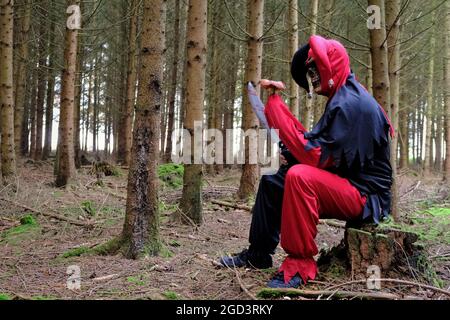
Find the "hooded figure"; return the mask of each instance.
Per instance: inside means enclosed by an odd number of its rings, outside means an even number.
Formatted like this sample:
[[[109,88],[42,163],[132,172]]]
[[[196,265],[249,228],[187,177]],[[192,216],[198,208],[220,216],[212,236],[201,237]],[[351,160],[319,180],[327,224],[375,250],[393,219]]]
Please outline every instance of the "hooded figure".
[[[317,225],[320,218],[331,218],[359,222],[365,220],[377,222],[388,216],[390,209],[390,190],[392,182],[392,170],[390,164],[390,154],[389,137],[393,132],[388,118],[376,101],[358,81],[351,72],[348,54],[340,42],[313,35],[308,44],[300,48],[294,56],[291,66],[291,73],[297,84],[309,92],[315,92],[328,98],[324,114],[312,130],[308,132],[293,115],[277,93],[270,95],[265,108],[265,113],[270,127],[278,129],[280,138],[298,164],[293,165],[273,176],[265,177],[261,180],[253,212],[250,234],[250,247],[237,256],[220,260],[223,265],[266,267],[271,266],[270,254],[274,252],[281,234],[281,246],[288,255],[275,275],[268,284],[269,288],[297,287],[316,277],[318,267],[313,257],[319,252],[314,240],[317,233]],[[262,87],[277,87],[276,82],[264,81]]]

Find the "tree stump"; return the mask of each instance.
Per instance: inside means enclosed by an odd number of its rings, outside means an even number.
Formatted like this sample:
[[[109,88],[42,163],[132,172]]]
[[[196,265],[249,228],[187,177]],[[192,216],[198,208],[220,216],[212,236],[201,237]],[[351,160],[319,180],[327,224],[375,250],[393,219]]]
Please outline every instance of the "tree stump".
[[[369,267],[374,266],[378,267],[381,273],[380,276],[386,276],[392,271],[399,272],[409,272],[411,268],[420,269],[424,266],[424,253],[423,248],[415,243],[418,239],[417,234],[401,230],[385,227],[378,227],[372,224],[358,225],[354,225],[347,223],[343,240],[339,245],[327,251],[322,251],[318,261],[321,272],[330,273],[336,273],[336,270],[340,270],[338,273],[345,271],[351,271],[352,275],[357,278],[367,278]]]
[[[354,275],[367,275],[368,267],[375,266],[379,267],[381,272],[385,274],[394,267],[399,266],[406,266],[412,263],[420,254],[422,249],[414,243],[419,239],[417,235],[413,233],[389,228],[382,228],[371,225],[366,225],[359,228],[350,227],[346,228],[344,239],[348,262]]]

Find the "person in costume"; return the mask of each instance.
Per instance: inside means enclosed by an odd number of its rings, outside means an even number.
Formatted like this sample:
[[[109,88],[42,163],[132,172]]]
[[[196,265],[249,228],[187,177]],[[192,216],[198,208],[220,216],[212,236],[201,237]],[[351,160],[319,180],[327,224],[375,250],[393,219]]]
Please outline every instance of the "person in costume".
[[[388,118],[381,106],[356,79],[350,68],[349,56],[341,42],[317,36],[310,37],[309,42],[297,51],[291,63],[291,75],[299,86],[310,92],[309,78],[315,93],[328,97],[324,114],[309,133],[291,113],[275,89],[269,97],[264,111],[270,127],[278,129],[281,141],[282,165],[276,175],[262,176],[254,205],[249,238],[249,247],[237,255],[221,257],[220,262],[223,266],[265,268],[272,267],[272,257],[279,242],[287,255],[274,277],[267,283],[270,288],[296,288],[317,276],[317,266],[314,257],[319,252],[315,240],[319,219],[331,218],[354,222],[368,221],[377,223],[389,216],[391,199],[392,171],[390,163],[390,140],[394,133]],[[276,82],[264,81],[260,84],[266,89],[279,87]]]

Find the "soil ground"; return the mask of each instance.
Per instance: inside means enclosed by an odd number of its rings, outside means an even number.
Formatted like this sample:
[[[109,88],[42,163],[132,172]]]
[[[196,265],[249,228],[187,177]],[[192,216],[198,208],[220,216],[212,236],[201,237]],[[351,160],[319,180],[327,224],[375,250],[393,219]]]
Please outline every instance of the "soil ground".
[[[247,211],[221,207],[211,203],[211,199],[233,201],[239,182],[239,170],[226,170],[223,174],[206,177],[204,188],[204,224],[198,228],[176,222],[171,218],[177,209],[177,202],[181,194],[180,186],[162,183],[160,196],[161,220],[161,233],[164,246],[163,253],[158,257],[150,257],[139,260],[127,260],[120,255],[112,256],[85,255],[63,258],[78,249],[93,247],[120,234],[124,218],[126,190],[126,169],[120,169],[121,175],[102,178],[103,186],[96,185],[97,178],[90,174],[90,168],[81,168],[76,183],[67,189],[58,189],[53,186],[53,168],[51,162],[22,161],[15,189],[12,185],[0,188],[0,297],[7,298],[40,299],[249,299],[263,288],[275,270],[241,270],[219,269],[212,263],[221,255],[238,252],[246,246],[251,216]],[[400,208],[408,227],[418,230],[431,262],[429,272],[417,272],[412,269],[389,276],[448,289],[450,285],[450,212],[449,187],[441,183],[439,177],[420,178],[412,171],[402,172],[399,179],[400,189]],[[423,288],[418,285],[401,285],[393,283],[383,283],[382,291],[396,294],[402,297],[417,297],[421,299],[445,299],[450,297]],[[18,205],[23,205],[41,212],[55,212],[79,221],[96,221],[96,227],[89,229],[37,214],[33,214],[37,223],[28,227],[20,226],[20,218],[32,213]],[[352,274],[345,270],[336,270],[322,274],[305,288],[312,290],[323,289],[352,280]],[[339,243],[343,236],[343,229],[320,224],[317,242],[321,249],[327,249]],[[81,290],[71,290],[67,288],[68,266],[79,266],[81,273]],[[342,290],[367,292],[364,284],[344,285]],[[279,265],[285,255],[279,247],[275,256],[275,265]]]

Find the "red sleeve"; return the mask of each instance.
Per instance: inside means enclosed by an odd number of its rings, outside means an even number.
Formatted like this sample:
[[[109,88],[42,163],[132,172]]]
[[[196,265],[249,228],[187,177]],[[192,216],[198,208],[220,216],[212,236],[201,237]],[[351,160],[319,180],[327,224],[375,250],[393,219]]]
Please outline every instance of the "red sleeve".
[[[321,150],[320,146],[306,150],[306,146],[308,142],[303,133],[308,132],[304,127],[295,117],[290,111],[279,95],[274,94],[269,97],[265,107],[265,114],[271,128],[278,129],[281,141],[285,144],[296,159],[301,163],[316,167],[324,168],[331,165],[331,161],[324,161],[324,163],[320,163]]]

